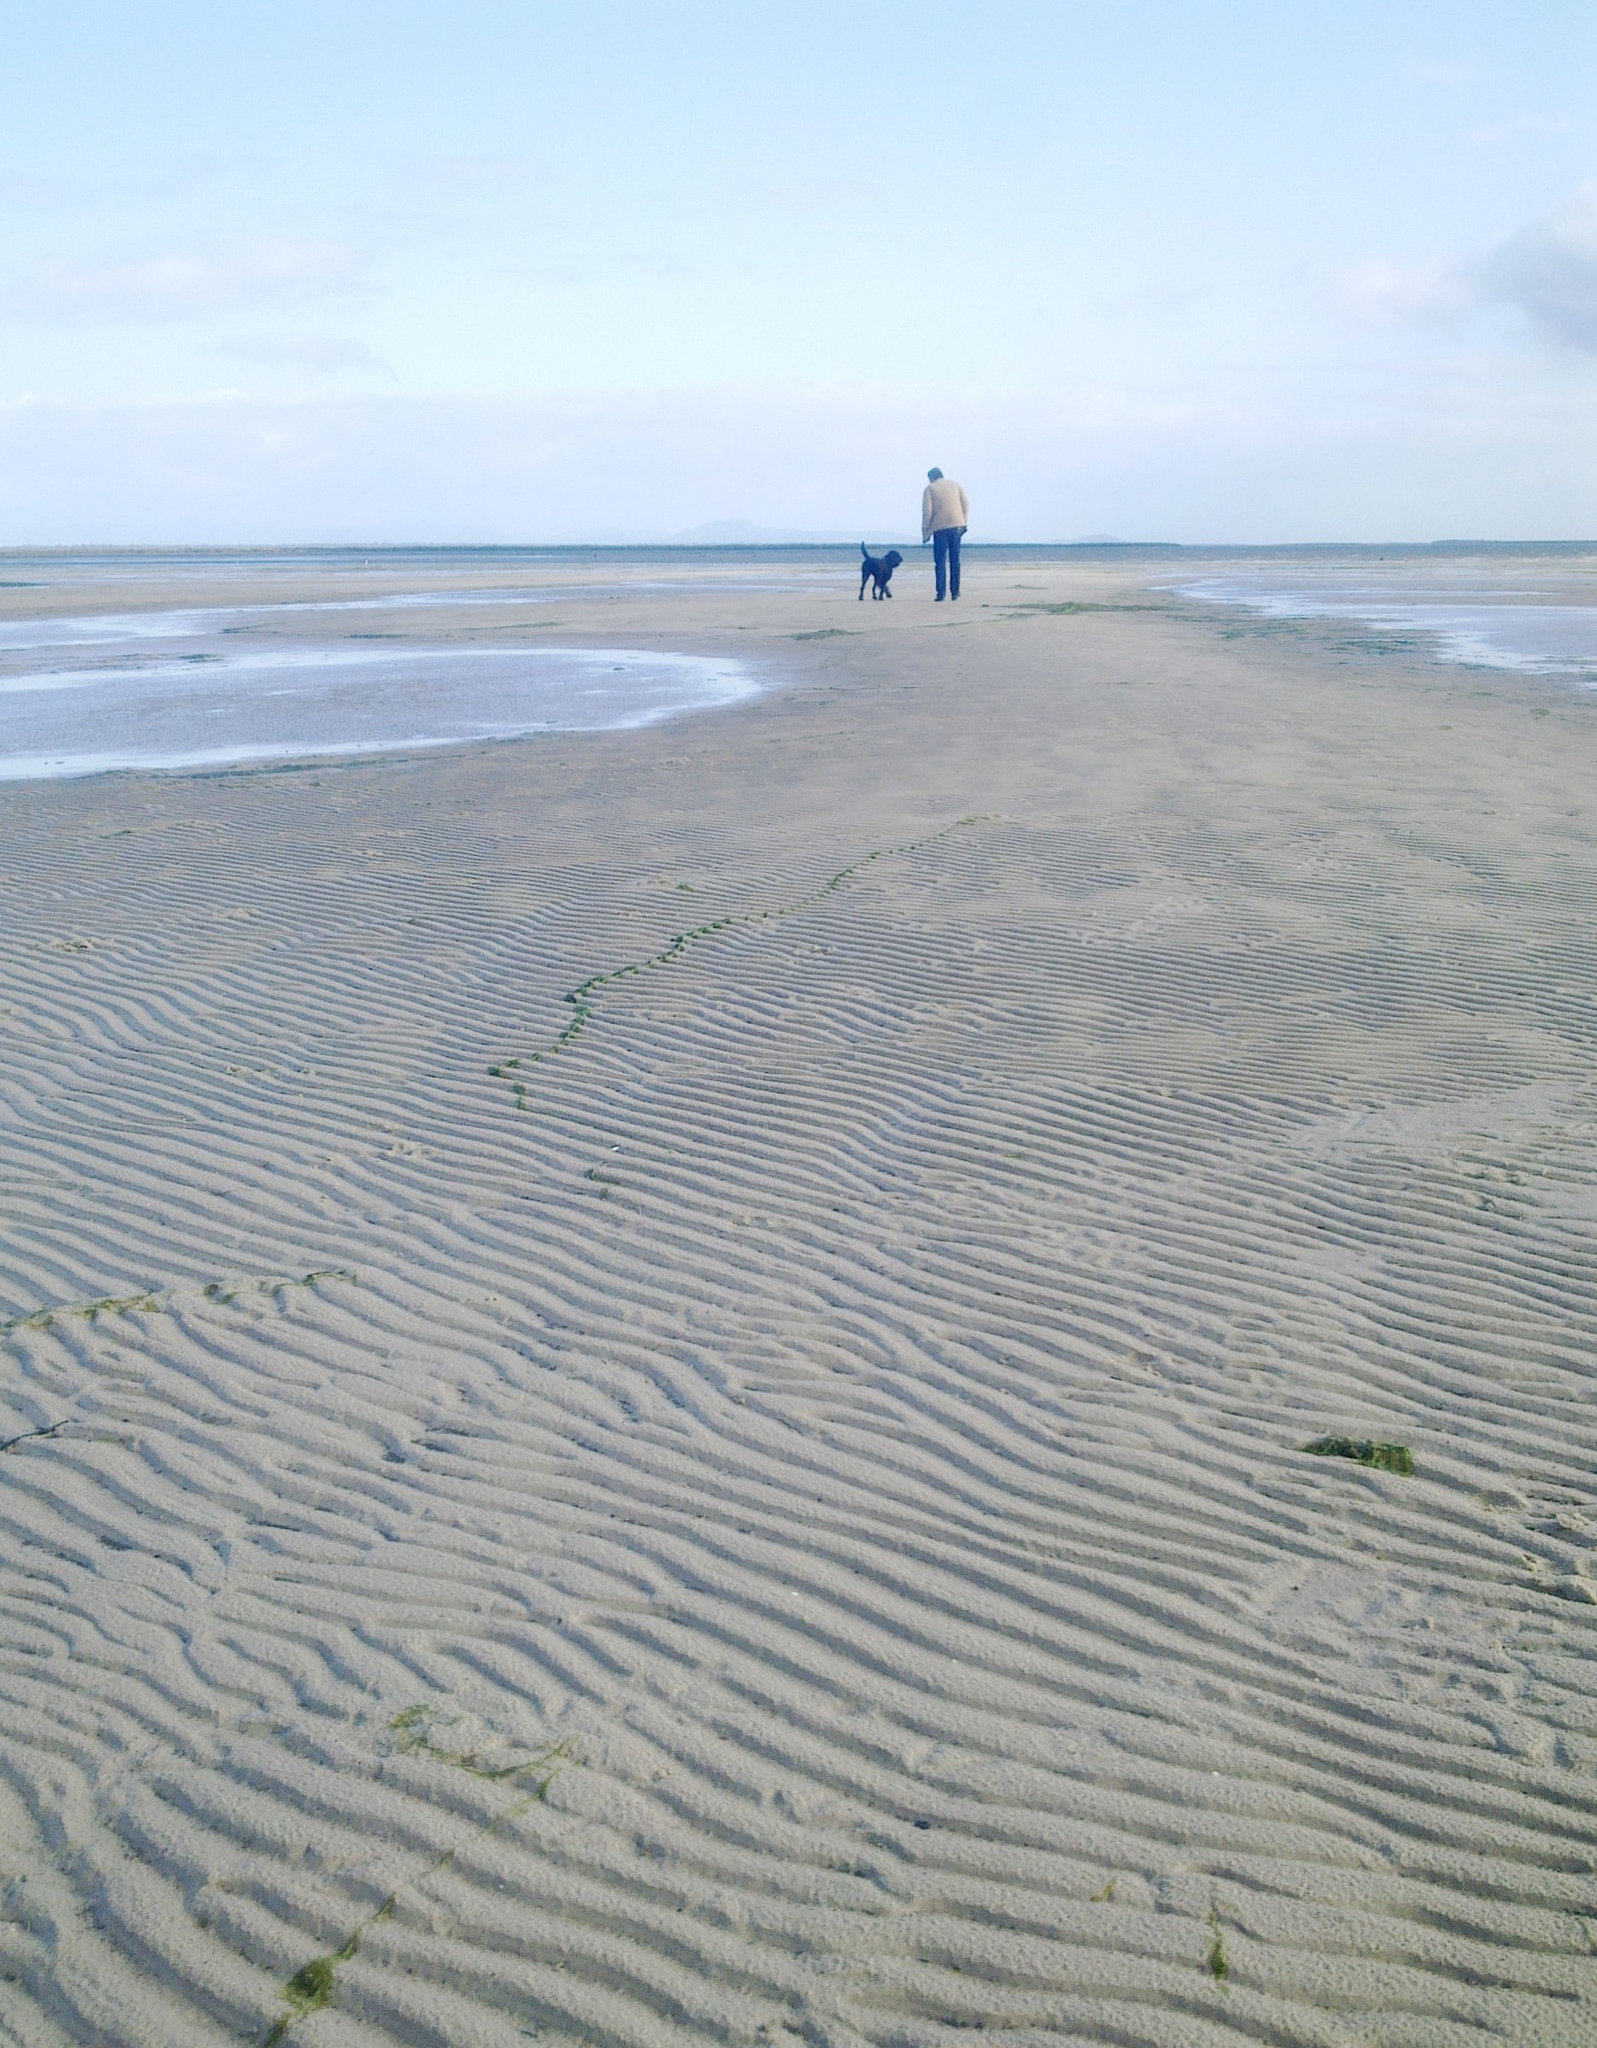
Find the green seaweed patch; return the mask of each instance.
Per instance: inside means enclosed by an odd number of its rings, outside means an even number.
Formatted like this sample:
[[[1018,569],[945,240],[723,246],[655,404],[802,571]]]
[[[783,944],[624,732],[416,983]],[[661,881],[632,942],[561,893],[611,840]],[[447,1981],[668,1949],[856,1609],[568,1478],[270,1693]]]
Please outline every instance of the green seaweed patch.
[[[51,1305],[0,1324],[0,1337],[21,1330],[47,1330],[63,1319],[82,1319],[92,1322],[101,1316],[172,1312],[177,1304],[174,1291],[151,1289],[143,1293],[122,1297],[105,1297],[86,1302]],[[247,1284],[259,1292],[279,1295],[286,1290],[312,1288],[320,1281],[334,1279],[353,1282],[358,1276],[348,1268],[317,1269],[301,1276],[259,1279],[230,1290],[221,1282],[209,1282],[200,1290],[205,1299],[225,1305],[234,1301]]]
[[[77,1304],[64,1304],[38,1310],[0,1325],[0,1334],[23,1329],[50,1329],[57,1319],[80,1318],[92,1321],[103,1314],[124,1315],[135,1312],[157,1312],[163,1306],[153,1291],[126,1297],[108,1297]]]
[[[395,1748],[399,1753],[424,1755],[435,1761],[446,1763],[487,1782],[508,1782],[530,1776],[536,1777],[532,1797],[543,1800],[555,1773],[555,1766],[572,1755],[570,1741],[560,1740],[521,1759],[502,1766],[485,1765],[478,1751],[451,1749],[433,1739],[438,1710],[429,1703],[419,1703],[399,1711],[388,1723],[389,1732],[396,1737]]]
[[[545,1798],[559,1762],[576,1758],[572,1742],[563,1739],[518,1762],[497,1769],[482,1766],[473,1752],[450,1751],[432,1742],[430,1733],[437,1709],[427,1703],[419,1703],[398,1712],[387,1725],[402,1753],[421,1753],[491,1782],[509,1782],[532,1775],[532,1783],[495,1818],[476,1829],[477,1840],[491,1837]],[[288,1981],[280,1995],[288,2010],[273,2023],[261,2048],[279,2048],[299,2020],[326,2007],[333,1998],[338,1967],[354,1958],[364,1935],[395,1912],[401,1890],[421,1883],[453,1862],[457,1851],[452,1848],[437,1856],[394,1891],[357,1926],[340,1948],[307,1961]]]
[[[362,1934],[394,1910],[395,1898],[391,1894],[380,1908],[353,1933],[339,1949],[309,1961],[289,1979],[280,1996],[290,2009],[277,2020],[265,2038],[262,2048],[277,2048],[300,2019],[325,2008],[332,1999],[338,1966],[352,1959],[357,1952]]]
[[[1325,1435],[1300,1446],[1303,1452],[1316,1456],[1345,1458],[1363,1466],[1405,1476],[1413,1476],[1414,1460],[1411,1450],[1405,1445],[1336,1435]]]
[[[354,1283],[358,1276],[352,1269],[330,1268],[314,1270],[301,1276],[262,1279],[230,1289],[222,1282],[208,1282],[202,1290],[204,1298],[223,1306],[230,1305],[250,1286],[257,1293],[279,1297],[287,1291],[299,1289],[314,1289],[319,1281],[333,1279]]]
[[[1231,1966],[1225,1947],[1223,1933],[1219,1927],[1214,1925],[1213,1940],[1206,1959],[1206,1966],[1217,1983],[1224,1983],[1230,1973]]]
[[[358,1277],[353,1270],[341,1268],[314,1269],[302,1276],[264,1283],[266,1289],[275,1295],[291,1289],[314,1288],[318,1281],[333,1279],[352,1282]]]

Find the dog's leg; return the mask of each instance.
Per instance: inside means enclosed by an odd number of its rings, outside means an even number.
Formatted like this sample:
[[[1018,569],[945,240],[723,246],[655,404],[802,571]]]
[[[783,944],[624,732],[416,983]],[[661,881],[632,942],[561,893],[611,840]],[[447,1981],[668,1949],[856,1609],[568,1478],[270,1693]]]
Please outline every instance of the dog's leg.
[[[864,600],[866,584],[869,579],[869,571],[862,571],[862,577],[859,592],[859,602]]]

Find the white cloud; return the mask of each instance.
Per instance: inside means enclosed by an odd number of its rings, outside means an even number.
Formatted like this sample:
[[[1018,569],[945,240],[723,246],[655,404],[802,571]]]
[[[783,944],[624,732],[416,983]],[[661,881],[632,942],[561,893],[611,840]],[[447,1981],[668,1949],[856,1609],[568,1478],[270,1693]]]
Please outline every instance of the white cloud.
[[[1597,185],[1584,187],[1554,212],[1528,223],[1475,259],[1407,265],[1373,261],[1346,271],[1336,282],[1335,296],[1343,311],[1362,321],[1384,325],[1459,322],[1485,308],[1512,308],[1545,341],[1597,355]]]
[[[412,207],[437,199],[441,191],[465,195],[542,194],[556,183],[556,175],[550,163],[539,157],[522,154],[458,154],[423,156],[402,164],[390,176],[394,191]]]
[[[353,296],[368,290],[369,258],[340,243],[281,236],[256,239],[226,250],[172,251],[129,257],[48,261],[0,286],[0,307],[9,317],[71,326],[183,321],[245,309]]]
[[[190,153],[170,156],[139,156],[117,160],[114,169],[60,168],[26,172],[0,167],[0,201],[15,218],[35,214],[49,217],[59,227],[59,216],[74,214],[87,216],[126,215],[130,209],[213,194],[219,185],[262,173],[262,158]]]
[[[1514,307],[1546,338],[1587,353],[1597,354],[1597,186],[1586,186],[1561,208],[1517,231],[1472,268],[1471,280],[1482,299]]]
[[[1464,131],[1464,140],[1475,143],[1496,144],[1512,141],[1520,136],[1565,133],[1575,125],[1569,116],[1525,114]]]
[[[1358,319],[1380,324],[1444,318],[1456,314],[1467,302],[1468,294],[1454,267],[1438,262],[1408,266],[1371,261],[1345,272],[1337,281],[1336,297],[1343,309]]]
[[[296,369],[323,375],[335,375],[347,372],[372,372],[394,381],[398,376],[392,365],[358,339],[322,334],[264,336],[227,342],[217,352],[228,358],[273,367]]]
[[[1422,539],[1457,531],[1526,538],[1597,530],[1597,407],[1572,415],[1564,389],[1547,390],[1523,352],[1450,369],[1374,406],[1344,400],[1326,411],[1324,389],[1231,405],[1186,404],[1129,390],[900,386],[792,387],[574,394],[541,400],[247,399],[100,409],[44,404],[0,410],[0,544],[197,541],[512,541],[647,538],[741,516],[761,525],[873,534],[914,530],[924,469],[935,460],[971,490],[977,537],[1053,539],[1097,531],[1153,540]]]

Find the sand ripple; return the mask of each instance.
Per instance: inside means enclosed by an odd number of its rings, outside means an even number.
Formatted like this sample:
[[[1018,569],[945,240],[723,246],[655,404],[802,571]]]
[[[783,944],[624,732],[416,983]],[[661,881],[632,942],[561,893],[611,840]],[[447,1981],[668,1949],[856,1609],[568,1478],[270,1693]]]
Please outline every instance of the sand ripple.
[[[5,937],[6,1365],[0,1470],[0,2037],[17,2043],[506,2042],[929,2044],[982,2028],[1015,2042],[1405,2044],[1597,2042],[1597,1513],[1592,1503],[1591,947],[1553,899],[1499,944],[1395,930],[1378,873],[1302,870],[1266,888],[1257,850],[1186,833],[994,818],[773,857],[770,873],[677,886],[671,853],[535,870],[448,824],[341,797],[340,847],[271,854],[275,784],[144,816],[88,853],[48,807],[9,856],[26,914]],[[1410,1444],[1412,1479],[1298,1451],[1328,1429]],[[581,1039],[506,1078],[488,1071],[555,1041],[588,983]]]

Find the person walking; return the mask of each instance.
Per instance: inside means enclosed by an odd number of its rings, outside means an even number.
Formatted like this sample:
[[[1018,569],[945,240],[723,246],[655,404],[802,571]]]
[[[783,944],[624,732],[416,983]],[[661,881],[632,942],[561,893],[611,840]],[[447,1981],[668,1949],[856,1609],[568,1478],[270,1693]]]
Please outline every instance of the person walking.
[[[968,502],[963,488],[935,467],[929,470],[922,508],[922,542],[931,541],[934,552],[936,601],[944,601],[945,593],[956,602],[960,594],[960,542],[968,524]]]

